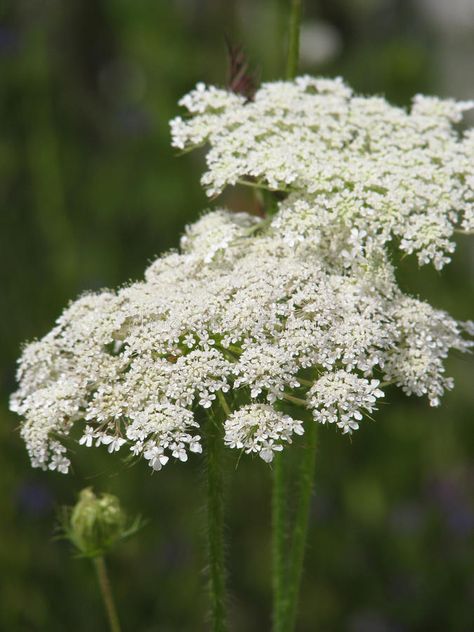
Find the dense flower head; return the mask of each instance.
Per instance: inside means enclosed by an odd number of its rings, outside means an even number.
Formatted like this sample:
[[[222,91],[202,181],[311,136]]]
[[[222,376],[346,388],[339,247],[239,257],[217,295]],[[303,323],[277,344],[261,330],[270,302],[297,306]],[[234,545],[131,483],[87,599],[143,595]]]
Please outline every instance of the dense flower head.
[[[20,387],[12,399],[12,408],[26,418],[21,429],[34,465],[67,472],[69,462],[62,440],[76,424],[82,428],[79,443],[87,447],[103,445],[110,452],[128,449],[136,456],[141,456],[157,471],[172,457],[185,462],[189,453],[202,451],[199,427],[203,412],[216,404],[216,394],[221,391],[228,400],[244,403],[225,423],[225,442],[232,447],[259,454],[267,462],[302,426],[279,412],[278,404],[295,397],[312,411],[317,422],[334,422],[345,432],[353,431],[364,414],[372,412],[381,393],[378,380],[396,382],[406,393],[427,394],[433,404],[451,383],[444,375],[443,361],[450,349],[468,350],[470,343],[462,338],[462,327],[444,312],[400,292],[387,262],[361,267],[357,275],[327,266],[310,240],[292,247],[267,228],[247,236],[242,231],[254,220],[220,210],[205,215],[186,235],[199,235],[201,223],[214,225],[215,241],[187,238],[185,253],[166,254],[151,265],[144,280],[116,291],[85,295],[69,306],[49,334],[25,347],[18,371]],[[233,238],[224,251],[217,248],[227,231]]]
[[[186,228],[179,250],[162,255],[147,268],[145,279],[113,291],[83,295],[64,311],[49,334],[25,347],[18,368],[19,389],[12,397],[11,408],[23,417],[21,430],[34,466],[68,472],[67,437],[76,437],[80,445],[143,458],[153,470],[159,470],[172,458],[183,462],[202,450],[201,427],[208,414],[224,413],[222,441],[231,448],[260,456],[266,462],[304,430],[304,423],[335,424],[345,435],[357,430],[361,421],[374,415],[387,385],[394,384],[409,395],[426,396],[433,406],[453,383],[445,374],[444,362],[450,350],[467,351],[473,345],[474,324],[457,322],[446,313],[400,291],[385,245],[394,235],[400,238],[400,248],[440,267],[452,249],[451,238],[456,223],[469,230],[473,221],[473,134],[460,135],[452,128],[468,105],[418,97],[410,113],[388,105],[383,99],[356,98],[340,80],[302,79],[263,85],[252,103],[227,91],[200,86],[182,101],[193,117],[173,121],[174,144],[181,148],[209,142],[208,171],[203,181],[213,195],[229,184],[244,181],[282,191],[275,214],[264,219],[220,209],[210,211]]]
[[[316,381],[309,391],[309,402],[313,409],[314,418],[321,423],[334,423],[342,429],[343,435],[359,428],[358,422],[363,419],[363,411],[370,414],[375,408],[376,400],[385,394],[378,387],[380,383],[377,379],[368,380],[346,370],[342,369],[330,373],[326,373]]]
[[[219,194],[225,186],[244,182],[291,194],[281,203],[281,212],[275,220],[275,229],[290,244],[307,238],[330,244],[338,234],[338,251],[351,251],[382,246],[395,237],[403,251],[417,254],[420,264],[431,262],[439,269],[447,262],[454,249],[453,233],[456,228],[466,231],[474,230],[474,131],[460,133],[456,126],[461,120],[463,111],[474,107],[474,101],[462,102],[418,95],[414,99],[410,110],[390,105],[384,98],[358,96],[340,79],[315,78],[304,76],[291,81],[266,83],[256,92],[253,102],[233,93],[201,84],[180,101],[191,117],[174,119],[171,123],[174,147],[183,149],[208,144],[207,169],[202,181],[210,197]]]
[[[225,444],[232,448],[242,449],[247,453],[256,452],[265,462],[272,462],[275,453],[283,450],[282,442],[291,443],[293,434],[302,435],[304,431],[302,422],[294,419],[289,415],[284,414],[265,404],[252,404],[243,407],[232,413],[225,422]]]

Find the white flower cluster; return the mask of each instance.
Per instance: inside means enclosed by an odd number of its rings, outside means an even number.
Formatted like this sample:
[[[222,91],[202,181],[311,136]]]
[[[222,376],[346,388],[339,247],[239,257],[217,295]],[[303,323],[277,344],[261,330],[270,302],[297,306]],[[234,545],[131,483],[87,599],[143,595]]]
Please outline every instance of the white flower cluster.
[[[210,263],[217,253],[224,254],[229,247],[239,238],[245,237],[258,222],[258,218],[245,213],[235,213],[231,215],[224,210],[218,210],[213,213],[208,213],[203,216],[200,221],[186,227],[185,232],[180,241],[181,252],[192,252],[197,256],[201,256],[205,263]]]
[[[273,461],[274,453],[283,450],[282,442],[291,443],[292,434],[302,435],[304,431],[302,422],[275,410],[272,406],[264,404],[252,404],[243,407],[231,414],[225,422],[225,434],[224,438],[225,444],[232,448],[242,449],[247,453],[257,453],[264,461],[269,462]]]
[[[338,427],[342,429],[343,435],[359,428],[358,422],[363,418],[362,412],[371,413],[375,408],[376,400],[385,395],[378,387],[380,383],[377,379],[368,380],[345,370],[339,370],[324,375],[315,382],[308,393],[310,405],[313,409],[314,419],[322,424],[329,423],[336,423]]]
[[[474,107],[474,101],[460,102],[421,96],[415,97],[410,111],[390,105],[384,98],[357,96],[339,79],[332,80],[305,76],[292,81],[263,84],[251,102],[238,95],[201,84],[181,101],[192,116],[186,119],[179,117],[171,122],[174,147],[185,148],[208,144],[207,171],[201,179],[210,197],[220,193],[225,186],[240,183],[255,184],[291,194],[281,204],[281,210],[274,222],[275,230],[290,244],[306,239],[321,241],[328,247],[338,238],[338,253],[382,246],[395,237],[406,253],[416,252],[420,263],[433,262],[438,270],[447,262],[454,248],[453,231],[457,228],[466,231],[474,230],[474,129],[461,135],[456,128],[464,111]]]
[[[294,82],[264,85],[253,104],[223,90],[200,88],[182,101],[195,116],[188,122],[173,122],[176,146],[210,141],[208,182],[215,193],[227,183],[253,178],[272,188],[291,190],[272,218],[261,221],[249,215],[220,209],[207,213],[185,231],[180,250],[158,258],[146,271],[145,279],[113,292],[84,295],[69,306],[46,337],[25,347],[18,368],[19,389],[12,397],[11,408],[23,417],[21,431],[34,466],[66,472],[70,465],[64,441],[72,434],[86,447],[103,446],[111,453],[127,450],[159,471],[171,457],[186,462],[189,453],[202,451],[200,427],[207,413],[227,412],[222,429],[224,444],[247,453],[255,453],[267,462],[304,429],[298,413],[285,415],[290,406],[308,408],[317,422],[336,424],[345,434],[357,429],[362,416],[373,413],[387,383],[395,383],[408,394],[426,395],[433,406],[452,384],[444,373],[444,361],[450,349],[468,351],[474,325],[455,322],[448,314],[400,292],[383,246],[393,233],[400,236],[405,250],[409,224],[425,245],[413,247],[439,263],[450,248],[433,228],[468,221],[473,193],[466,149],[473,136],[457,137],[450,127],[463,107],[453,103],[418,99],[410,115],[379,100],[355,98],[341,82],[303,78]]]

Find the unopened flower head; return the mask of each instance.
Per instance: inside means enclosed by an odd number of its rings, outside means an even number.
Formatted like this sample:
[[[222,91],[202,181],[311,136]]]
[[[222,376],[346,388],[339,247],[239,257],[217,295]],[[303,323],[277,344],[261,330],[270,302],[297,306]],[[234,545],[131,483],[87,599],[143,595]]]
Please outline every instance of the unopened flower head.
[[[81,554],[88,557],[94,557],[101,556],[113,547],[121,540],[135,533],[141,527],[141,520],[138,518],[131,523],[122,508],[119,499],[114,495],[105,493],[97,496],[90,487],[84,489],[80,492],[78,500],[74,507],[65,509],[63,520],[64,535],[68,538]]]
[[[344,433],[354,432],[365,418],[374,416],[387,383],[395,384],[409,395],[426,396],[433,406],[453,383],[445,374],[444,362],[450,350],[468,351],[474,325],[457,322],[445,312],[404,294],[398,287],[385,245],[394,236],[401,238],[401,247],[441,266],[452,247],[450,239],[457,221],[468,228],[472,219],[472,132],[461,137],[452,129],[466,105],[418,98],[410,113],[388,105],[383,99],[356,98],[340,80],[302,79],[263,86],[252,103],[225,91],[201,86],[182,101],[194,117],[172,123],[176,147],[209,142],[207,184],[212,194],[237,181],[258,183],[283,191],[276,214],[262,221],[244,213],[232,213],[222,208],[207,213],[186,229],[179,251],[160,256],[146,271],[144,280],[120,289],[82,296],[68,307],[49,334],[25,347],[18,369],[19,386],[10,406],[23,417],[22,432],[34,466],[66,472],[70,465],[65,443],[73,428],[80,427],[79,444],[140,457],[158,471],[172,459],[185,462],[191,453],[202,452],[201,425],[207,414],[219,406],[226,412],[223,431],[226,446],[257,455],[267,462],[303,431],[303,423],[332,423]]]

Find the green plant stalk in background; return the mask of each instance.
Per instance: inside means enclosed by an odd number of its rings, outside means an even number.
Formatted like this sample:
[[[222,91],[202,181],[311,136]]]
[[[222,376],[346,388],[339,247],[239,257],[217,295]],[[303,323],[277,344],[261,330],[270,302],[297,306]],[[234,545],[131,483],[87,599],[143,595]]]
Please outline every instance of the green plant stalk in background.
[[[60,144],[54,121],[50,68],[45,34],[39,28],[31,29],[26,40],[27,50],[34,50],[35,54],[25,55],[22,70],[28,90],[21,104],[26,122],[25,137],[25,149],[31,184],[31,203],[34,210],[38,229],[48,245],[51,267],[60,278],[62,283],[67,284],[74,280],[74,272],[76,265],[76,254],[72,228],[66,209],[67,205],[62,176]]]
[[[317,433],[317,425],[308,412],[302,412],[299,406],[294,415],[305,420],[305,444],[301,446],[303,451],[296,474],[297,501],[293,517],[289,520],[289,478],[291,474],[287,459],[289,454],[281,453],[275,455],[273,473],[272,516],[272,545],[273,567],[272,575],[274,596],[273,601],[273,632],[291,632],[295,627],[298,603],[308,529],[316,459]]]
[[[209,589],[211,612],[211,624],[213,632],[227,632],[227,611],[225,556],[224,537],[224,489],[222,455],[224,444],[222,437],[223,423],[225,418],[230,412],[223,394],[218,391],[218,404],[209,413],[205,426],[206,444],[205,443],[207,474],[207,497]]]
[[[300,34],[300,28],[302,5],[302,0],[290,0],[289,30],[288,35],[288,48],[287,59],[286,78],[290,80],[295,78],[298,69]]]
[[[284,604],[282,616],[283,625],[282,629],[289,632],[295,628],[297,610],[307,537],[310,513],[310,506],[313,487],[315,465],[316,459],[317,427],[316,423],[308,412],[308,419],[305,428],[306,443],[298,474],[298,490],[299,496],[291,536],[291,544]]]
[[[285,608],[286,560],[287,530],[288,526],[287,522],[286,489],[285,455],[281,453],[274,456],[273,475],[272,514],[272,550],[273,564],[272,573],[273,595],[273,622],[274,632],[283,632],[283,615]]]
[[[316,449],[316,424],[309,414],[305,427],[306,445],[298,473],[298,502],[292,525],[288,524],[288,489],[283,454],[277,454],[274,461],[273,482],[272,518],[273,542],[272,546],[273,564],[273,626],[274,632],[291,632],[295,626],[309,520],[311,496],[313,489]],[[302,5],[302,0],[290,0],[287,67],[286,78],[291,80],[297,75],[299,52],[299,34]]]
[[[99,582],[101,594],[107,614],[109,623],[110,631],[113,632],[121,632],[121,629],[117,612],[105,563],[104,556],[98,556],[93,558],[93,560]]]

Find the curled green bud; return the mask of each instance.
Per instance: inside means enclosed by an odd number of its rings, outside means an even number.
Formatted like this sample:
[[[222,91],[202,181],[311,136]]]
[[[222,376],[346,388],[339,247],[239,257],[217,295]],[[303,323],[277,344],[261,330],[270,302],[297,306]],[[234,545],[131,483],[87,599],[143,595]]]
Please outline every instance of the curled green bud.
[[[96,496],[91,488],[85,488],[80,492],[78,501],[74,507],[65,509],[63,525],[66,537],[72,542],[82,555],[89,557],[96,557],[101,556],[109,550],[119,541],[135,533],[142,525],[140,517],[130,522],[122,508],[117,497],[106,493]]]

